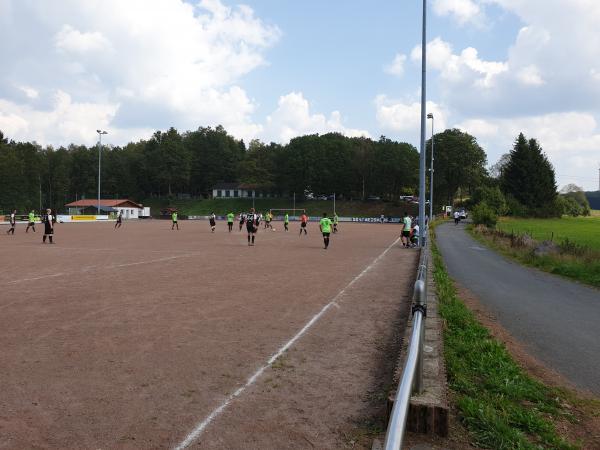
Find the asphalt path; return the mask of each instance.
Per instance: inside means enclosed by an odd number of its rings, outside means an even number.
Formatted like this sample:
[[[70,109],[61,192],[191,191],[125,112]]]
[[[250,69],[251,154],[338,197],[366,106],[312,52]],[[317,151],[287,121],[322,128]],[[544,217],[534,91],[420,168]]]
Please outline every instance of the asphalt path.
[[[505,258],[471,238],[465,230],[465,224],[446,223],[436,227],[437,243],[451,277],[476,295],[481,303],[496,316],[501,325],[523,344],[532,355],[565,377],[578,387],[600,395],[600,291],[535,269],[528,268]]]

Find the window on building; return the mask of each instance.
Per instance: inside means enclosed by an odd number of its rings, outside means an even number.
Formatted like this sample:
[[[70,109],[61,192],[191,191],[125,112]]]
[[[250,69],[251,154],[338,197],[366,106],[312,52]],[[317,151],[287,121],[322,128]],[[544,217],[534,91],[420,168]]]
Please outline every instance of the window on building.
[[[237,190],[232,191],[234,192],[234,197],[239,197],[239,191]]]
[[[221,190],[217,190],[217,197],[222,197],[222,192]]]
[[[230,192],[231,191],[227,190],[225,192],[225,197],[230,197]]]

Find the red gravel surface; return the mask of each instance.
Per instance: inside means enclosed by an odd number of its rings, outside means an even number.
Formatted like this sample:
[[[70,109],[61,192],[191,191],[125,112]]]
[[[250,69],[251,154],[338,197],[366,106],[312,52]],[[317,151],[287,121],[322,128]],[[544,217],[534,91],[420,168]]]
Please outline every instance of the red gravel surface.
[[[21,226],[13,237],[0,233],[1,266],[0,277],[0,449],[51,448],[175,448],[185,442],[192,448],[335,448],[368,446],[369,421],[380,414],[386,400],[378,398],[391,378],[400,328],[405,320],[418,253],[398,246],[399,226],[370,224],[340,224],[341,232],[332,236],[330,248],[323,251],[317,224],[309,224],[309,235],[299,237],[296,223],[287,234],[277,222],[277,232],[259,230],[255,247],[247,247],[245,230],[228,233],[222,221],[213,235],[207,222],[180,221],[180,231],[171,231],[169,221],[129,222],[116,231],[111,223],[57,224],[54,245],[41,243],[41,232],[25,234]],[[271,365],[266,362],[296,336],[297,340]],[[300,331],[328,305],[309,328]]]

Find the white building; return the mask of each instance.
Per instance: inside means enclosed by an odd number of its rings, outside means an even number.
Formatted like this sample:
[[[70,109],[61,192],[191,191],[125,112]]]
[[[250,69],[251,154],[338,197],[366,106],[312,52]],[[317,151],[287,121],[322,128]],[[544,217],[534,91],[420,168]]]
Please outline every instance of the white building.
[[[276,197],[278,196],[269,192],[264,192],[255,185],[236,183],[219,183],[212,187],[212,197],[221,199],[222,198],[226,199],[231,198],[269,198]]]
[[[106,214],[113,213],[117,214],[122,211],[123,218],[128,219],[136,219],[142,217],[146,217],[150,216],[150,208],[144,208],[143,205],[136,203],[128,199],[100,199],[100,214]],[[69,211],[69,215],[74,215],[97,214],[98,208],[98,199],[83,199],[65,205]]]

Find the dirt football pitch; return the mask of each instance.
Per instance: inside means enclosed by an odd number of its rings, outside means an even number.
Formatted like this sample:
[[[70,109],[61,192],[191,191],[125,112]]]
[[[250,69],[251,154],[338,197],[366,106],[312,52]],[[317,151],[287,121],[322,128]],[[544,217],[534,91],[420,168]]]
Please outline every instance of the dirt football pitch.
[[[116,231],[113,223],[56,224],[55,244],[42,244],[42,226],[27,234],[20,223],[14,236],[6,235],[4,226],[0,227],[0,381],[0,449],[288,449],[368,448],[372,434],[384,427],[385,392],[390,385],[401,335],[408,313],[418,253],[400,246],[398,225],[340,223],[340,233],[332,235],[330,248],[326,251],[316,223],[309,224],[307,236],[299,236],[296,222],[286,234],[281,223],[275,222],[276,232],[259,230],[254,248],[247,246],[245,229],[228,233],[225,222],[218,222],[214,235],[206,221],[180,221],[180,231],[171,231],[170,220],[127,221]]]

